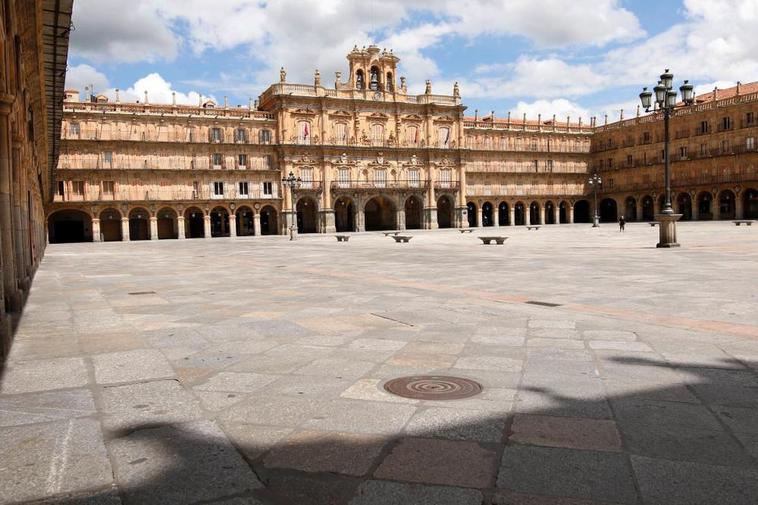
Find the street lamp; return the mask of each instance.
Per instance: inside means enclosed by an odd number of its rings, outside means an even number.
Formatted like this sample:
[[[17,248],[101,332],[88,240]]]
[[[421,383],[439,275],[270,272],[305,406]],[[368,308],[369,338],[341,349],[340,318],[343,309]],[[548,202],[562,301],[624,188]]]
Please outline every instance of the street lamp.
[[[676,242],[676,221],[681,218],[681,214],[675,214],[671,202],[670,163],[669,148],[670,140],[669,127],[670,117],[677,107],[690,106],[695,102],[693,85],[686,80],[679,89],[682,96],[682,104],[677,103],[678,94],[673,88],[673,81],[674,77],[667,68],[664,73],[660,76],[660,80],[651,93],[645,87],[639,96],[643,108],[649,112],[652,106],[653,95],[658,109],[663,110],[664,120],[664,180],[665,186],[664,209],[655,217],[659,222],[659,242],[656,247],[677,247],[681,245]]]
[[[290,172],[288,176],[282,179],[283,186],[289,187],[291,198],[291,217],[289,229],[290,233],[290,241],[294,240],[294,232],[296,225],[296,213],[294,195],[295,190],[301,186],[303,180],[299,177],[295,177],[293,172]]]
[[[593,188],[594,198],[594,206],[593,227],[599,227],[599,220],[597,198],[597,191],[602,182],[600,175],[596,172],[588,179],[588,184]]]

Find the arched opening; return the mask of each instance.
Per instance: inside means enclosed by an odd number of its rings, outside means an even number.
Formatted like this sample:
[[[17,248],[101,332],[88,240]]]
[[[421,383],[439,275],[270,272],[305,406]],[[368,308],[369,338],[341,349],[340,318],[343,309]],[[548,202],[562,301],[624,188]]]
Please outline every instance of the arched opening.
[[[505,226],[510,225],[510,218],[509,207],[507,202],[501,202],[498,207],[498,222],[499,226]]]
[[[92,222],[91,217],[87,213],[77,210],[59,210],[50,215],[48,219],[48,230],[50,243],[65,243],[88,242],[92,241]]]
[[[374,90],[381,90],[380,79],[380,75],[379,68],[373,65],[370,69],[369,89]]]
[[[133,208],[129,214],[129,237],[131,241],[142,240],[149,240],[150,238],[149,214],[147,210],[143,208]]]
[[[625,203],[624,214],[625,220],[630,222],[637,221],[636,204],[636,200],[633,196],[626,197]]]
[[[236,220],[236,224],[235,224],[237,236],[251,236],[255,234],[254,227],[254,213],[252,209],[246,206],[242,206],[235,211]]]
[[[472,202],[467,202],[467,207],[468,227],[477,227],[477,209],[476,205]]]
[[[588,200],[580,200],[574,203],[574,223],[591,223],[590,205]]]
[[[555,208],[553,202],[549,201],[545,203],[545,224],[555,224]]]
[[[261,235],[274,235],[278,234],[278,225],[277,212],[272,206],[265,206],[260,210],[261,231]]]
[[[490,226],[494,226],[493,213],[493,205],[489,202],[485,202],[482,206],[482,226],[488,227]]]
[[[453,205],[451,199],[447,196],[441,196],[437,202],[437,212],[438,228],[451,228],[453,225]]]
[[[648,195],[642,198],[642,221],[653,221],[655,213],[654,205],[654,201],[652,197]]]
[[[226,209],[222,207],[216,207],[210,212],[211,228],[211,237],[227,237],[230,235],[229,226],[229,215]]]
[[[158,239],[178,239],[178,221],[176,212],[172,209],[167,207],[158,211],[157,216],[157,223]]]
[[[359,90],[363,90],[365,86],[365,81],[364,74],[362,69],[358,69],[356,72],[356,88]]]
[[[350,232],[355,231],[355,206],[351,198],[345,197],[341,197],[335,201],[335,226],[337,232]]]
[[[657,208],[659,213],[661,213],[663,211],[665,204],[665,194],[664,196],[663,194],[658,197],[658,204]]]
[[[610,198],[606,198],[600,201],[599,207],[600,207],[599,211],[600,221],[603,222],[616,222],[618,219],[617,203],[616,203],[615,199]]]
[[[529,207],[529,213],[530,224],[541,224],[540,219],[540,205],[536,202],[532,202]]]
[[[514,207],[514,217],[515,225],[525,225],[525,205],[521,202],[517,202]]]
[[[205,234],[204,221],[204,214],[202,210],[196,207],[190,207],[185,212],[185,238],[204,238]]]
[[[749,188],[744,192],[743,197],[743,211],[745,219],[758,219],[758,190],[753,188]]]
[[[296,207],[297,219],[297,225],[298,233],[315,233],[318,231],[317,226],[317,203],[310,197],[303,197],[298,200]]]
[[[102,241],[122,241],[122,237],[121,214],[118,210],[110,208],[112,209],[107,209],[101,212],[100,217],[100,230]]]
[[[719,193],[719,219],[735,219],[735,194],[730,190],[724,190]]]
[[[392,72],[387,72],[386,75],[386,87],[387,91],[392,92],[394,91],[394,81]]]
[[[559,205],[559,221],[561,224],[565,224],[569,223],[569,206],[567,202],[563,201]]]
[[[712,196],[710,192],[702,192],[697,196],[698,216],[700,220],[711,220],[714,218],[712,210]]]
[[[423,206],[421,200],[415,196],[410,196],[405,203],[405,220],[406,229],[422,229],[422,216]]]
[[[378,196],[369,200],[365,206],[365,228],[367,231],[388,230],[396,229],[395,206],[391,200],[384,196]]]
[[[676,212],[682,215],[681,220],[688,221],[692,219],[692,203],[690,195],[684,192],[678,195],[676,199]]]

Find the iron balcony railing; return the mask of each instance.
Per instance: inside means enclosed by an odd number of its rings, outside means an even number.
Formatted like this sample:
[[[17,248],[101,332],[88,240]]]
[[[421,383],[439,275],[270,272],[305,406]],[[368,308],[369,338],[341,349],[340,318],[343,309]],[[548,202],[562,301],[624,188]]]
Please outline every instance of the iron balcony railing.
[[[331,189],[373,190],[376,189],[425,189],[430,187],[430,180],[406,179],[403,180],[376,180],[372,181],[358,180],[347,180],[333,181],[331,184]],[[447,184],[453,184],[451,181]]]

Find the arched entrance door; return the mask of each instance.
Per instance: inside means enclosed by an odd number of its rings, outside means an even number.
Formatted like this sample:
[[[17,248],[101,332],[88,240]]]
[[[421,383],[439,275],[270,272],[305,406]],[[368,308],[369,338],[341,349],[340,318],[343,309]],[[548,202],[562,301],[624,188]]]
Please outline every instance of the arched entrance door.
[[[591,223],[590,205],[588,200],[580,200],[574,203],[574,223]]]
[[[719,193],[719,219],[735,219],[735,194],[730,190],[724,190]]]
[[[683,192],[678,195],[676,199],[676,212],[682,215],[681,220],[688,221],[692,219],[692,203],[691,198],[689,194]]]
[[[507,202],[501,202],[498,207],[498,224],[501,226],[505,226],[510,225],[510,216],[509,207]]]
[[[157,212],[157,223],[158,239],[177,239],[178,235],[177,214],[172,208],[163,208]]]
[[[476,205],[472,202],[467,202],[467,209],[468,227],[477,227],[477,209]]]
[[[616,203],[615,199],[607,198],[602,200],[599,205],[600,209],[600,213],[599,214],[601,222],[616,222],[618,219],[617,203]]]
[[[631,196],[625,200],[625,204],[624,215],[626,221],[632,222],[637,220],[636,203],[636,199]]]
[[[142,208],[135,208],[130,211],[129,216],[129,239],[133,241],[140,240],[149,240],[150,236],[149,215],[148,211]]]
[[[204,214],[202,210],[196,207],[190,207],[185,212],[185,238],[204,238],[205,234],[204,221]]]
[[[559,223],[563,224],[567,224],[569,221],[569,206],[567,202],[563,201],[559,205]]]
[[[278,234],[278,222],[276,209],[270,206],[265,206],[260,210],[261,232],[262,235],[274,235]]]
[[[229,226],[229,215],[226,209],[222,207],[216,207],[210,212],[211,224],[211,237],[227,237],[230,235]]]
[[[647,195],[642,198],[642,221],[653,221],[655,213],[654,205],[654,201],[652,197]]]
[[[541,224],[540,219],[540,205],[536,202],[532,202],[529,207],[530,217],[530,224]]]
[[[317,222],[317,203],[310,197],[303,197],[298,200],[296,207],[297,215],[297,225],[298,233],[317,233],[318,229]]]
[[[453,205],[451,199],[447,196],[441,196],[437,202],[437,212],[438,228],[451,228],[453,225]]]
[[[545,224],[555,224],[555,210],[554,205],[551,201],[545,202]]]
[[[422,229],[422,208],[423,206],[420,199],[415,196],[410,196],[405,203],[405,224],[407,229]]]
[[[252,209],[246,206],[242,206],[236,210],[235,214],[236,218],[236,232],[237,236],[251,236],[255,234],[254,227],[254,213]]]
[[[100,213],[100,228],[101,236],[103,241],[121,241],[123,237],[122,236],[121,215],[119,211],[115,209],[106,209]]]
[[[50,215],[48,219],[48,230],[50,243],[64,243],[87,242],[92,241],[92,222],[91,217],[87,213],[77,210],[59,210]]]
[[[340,197],[335,203],[335,226],[337,232],[350,232],[355,231],[355,207],[352,199],[345,197]]]
[[[494,226],[493,215],[493,205],[489,202],[485,202],[482,206],[482,226],[487,227]]]
[[[525,205],[521,202],[517,202],[514,207],[514,215],[515,225],[525,225]]]
[[[698,216],[700,220],[712,220],[714,216],[713,217],[712,204],[712,196],[710,192],[701,192],[697,198],[698,212]]]
[[[395,207],[392,201],[388,198],[384,196],[378,196],[370,199],[366,204],[364,209],[365,221],[365,227],[367,231],[392,230],[396,228]]]
[[[744,192],[743,197],[743,211],[745,219],[758,219],[758,190],[753,188],[749,188]]]

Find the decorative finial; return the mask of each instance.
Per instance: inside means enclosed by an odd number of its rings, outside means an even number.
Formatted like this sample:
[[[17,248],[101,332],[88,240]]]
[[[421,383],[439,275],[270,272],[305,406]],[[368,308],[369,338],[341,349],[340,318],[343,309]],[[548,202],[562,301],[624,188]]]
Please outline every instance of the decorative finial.
[[[624,109],[620,109],[620,121],[623,121],[624,119]]]
[[[425,94],[431,94],[432,92],[431,80],[427,79],[426,82],[425,90]]]
[[[144,92],[144,103],[147,104],[148,104],[148,92],[146,89]]]
[[[315,87],[319,87],[321,85],[320,74],[319,70],[317,68],[314,73],[314,85]]]
[[[176,92],[174,91],[172,91],[172,105],[176,106]]]
[[[116,88],[115,91],[115,99],[116,103],[120,103],[120,101],[119,88]]]
[[[224,108],[227,108],[228,106],[228,98],[225,94],[224,99]]]
[[[459,97],[460,95],[459,85],[457,81],[454,83],[453,90],[453,96],[455,97]]]
[[[286,71],[284,67],[282,66],[280,69],[280,82],[282,83],[286,82]]]

